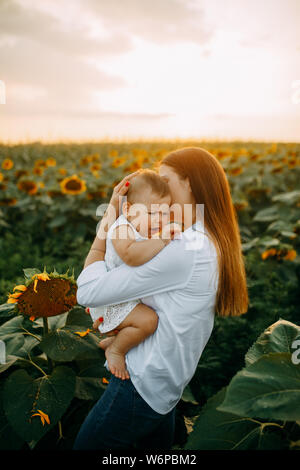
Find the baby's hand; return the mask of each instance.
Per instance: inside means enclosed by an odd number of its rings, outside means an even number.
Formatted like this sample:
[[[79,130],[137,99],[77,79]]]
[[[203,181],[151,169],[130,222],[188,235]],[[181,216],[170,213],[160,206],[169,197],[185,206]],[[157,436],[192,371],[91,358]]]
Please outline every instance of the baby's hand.
[[[161,232],[161,238],[170,240],[176,238],[181,238],[181,236],[182,230],[180,225],[174,222],[173,222],[164,226]]]

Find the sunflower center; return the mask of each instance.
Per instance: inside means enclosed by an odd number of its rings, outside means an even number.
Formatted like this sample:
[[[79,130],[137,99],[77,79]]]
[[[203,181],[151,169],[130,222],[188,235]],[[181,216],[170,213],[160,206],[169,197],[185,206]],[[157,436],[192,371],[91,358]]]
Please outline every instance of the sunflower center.
[[[67,190],[71,190],[76,191],[81,189],[82,185],[80,181],[73,179],[67,182],[65,187],[66,187]]]

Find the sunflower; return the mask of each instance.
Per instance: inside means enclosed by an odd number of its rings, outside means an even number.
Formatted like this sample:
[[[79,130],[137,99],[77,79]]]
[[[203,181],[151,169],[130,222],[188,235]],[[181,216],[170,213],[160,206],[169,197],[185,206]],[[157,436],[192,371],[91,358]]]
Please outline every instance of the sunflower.
[[[29,174],[28,171],[24,170],[16,170],[15,173],[15,177],[17,180],[21,178],[23,176],[27,176]]]
[[[271,170],[271,173],[275,174],[280,173],[284,172],[283,171],[283,167],[279,166],[276,167]]]
[[[38,166],[33,168],[33,173],[40,176],[43,175],[44,169],[45,168],[41,167]]]
[[[16,198],[5,198],[0,200],[0,206],[14,206],[16,204],[17,200]]]
[[[34,162],[34,166],[36,167],[40,167],[45,168],[47,167],[46,161],[45,161],[42,159],[38,159]]]
[[[27,180],[19,181],[17,186],[19,190],[25,192],[30,195],[33,195],[37,193],[38,189],[38,188],[37,184],[33,181]]]
[[[118,156],[118,150],[114,149],[111,149],[109,153],[109,157],[114,158]]]
[[[61,192],[64,194],[76,195],[86,191],[86,185],[85,181],[80,179],[77,175],[73,175],[71,176],[63,179],[60,183],[61,188]]]
[[[87,199],[90,200],[106,198],[107,196],[107,191],[103,190],[98,190],[100,191],[96,191],[87,193]]]
[[[115,157],[112,163],[112,165],[115,169],[116,168],[124,164],[126,160],[126,158],[121,158],[117,157],[116,159]]]
[[[255,153],[251,155],[250,158],[251,161],[257,161],[260,157],[260,155],[259,154],[255,154]]]
[[[7,303],[16,304],[19,313],[31,317],[48,317],[62,314],[69,311],[77,302],[76,297],[77,287],[76,282],[73,276],[68,276],[67,274],[61,275],[56,272],[50,273],[45,272],[37,273],[27,280],[26,285],[21,285],[15,286],[13,293],[9,295]]]
[[[295,168],[297,166],[297,162],[298,163],[296,158],[293,158],[289,160],[288,163],[288,167],[291,168]]]
[[[87,155],[83,157],[80,160],[80,165],[82,166],[86,166],[91,162],[93,161],[93,156],[91,155]]]
[[[47,159],[46,158],[46,163],[47,167],[51,167],[56,166],[56,159],[52,157],[51,157]]]
[[[268,258],[269,257],[273,257],[277,255],[278,253],[276,249],[274,248],[272,248],[267,250],[262,253],[261,258],[264,260]]]
[[[101,170],[102,166],[100,163],[94,163],[90,168],[91,172],[97,171]]]
[[[4,178],[4,176],[0,171],[0,182],[2,182]]]
[[[292,249],[291,250],[283,249],[278,252],[278,254],[282,259],[292,261],[297,257],[297,253],[296,250]]]
[[[136,161],[135,161],[125,168],[124,167],[124,172],[133,172],[138,170],[142,167],[141,166],[140,162]]]
[[[14,164],[14,163],[11,159],[7,158],[8,159],[4,159],[2,163],[2,168],[5,170],[9,170],[13,168]]]
[[[249,205],[247,201],[242,201],[234,203],[234,206],[237,211],[240,211],[245,209]]]
[[[259,188],[250,188],[247,192],[249,197],[254,198],[258,198],[270,193],[271,192],[271,188],[266,187],[263,187]]]
[[[233,176],[236,176],[242,173],[243,172],[243,168],[241,167],[235,167],[230,169],[229,170],[229,174]]]

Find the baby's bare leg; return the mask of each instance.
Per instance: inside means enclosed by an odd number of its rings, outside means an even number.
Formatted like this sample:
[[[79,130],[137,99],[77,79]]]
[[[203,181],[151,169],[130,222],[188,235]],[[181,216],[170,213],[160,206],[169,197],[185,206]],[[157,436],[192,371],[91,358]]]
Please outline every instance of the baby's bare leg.
[[[124,380],[130,378],[125,363],[125,354],[133,347],[139,344],[156,330],[158,322],[158,318],[154,310],[141,303],[135,307],[118,327],[119,333],[113,338],[109,338],[105,348],[105,354],[111,373]]]

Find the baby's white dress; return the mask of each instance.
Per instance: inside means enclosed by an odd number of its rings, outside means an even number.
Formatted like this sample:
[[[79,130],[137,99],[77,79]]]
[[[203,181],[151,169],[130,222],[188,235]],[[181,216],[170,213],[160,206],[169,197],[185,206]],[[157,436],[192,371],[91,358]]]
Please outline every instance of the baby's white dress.
[[[108,306],[103,306],[94,308],[90,308],[90,314],[94,320],[103,317],[103,321],[98,327],[101,333],[105,333],[110,331],[116,329],[119,325],[133,309],[137,305],[142,302],[138,299],[136,300]],[[104,260],[107,268],[109,270],[119,266],[124,263],[115,250],[112,241],[112,232],[117,226],[125,224],[130,226],[134,233],[136,241],[142,240],[146,240],[147,238],[141,236],[135,228],[126,218],[122,213],[110,228],[107,233],[106,246],[106,251]]]

